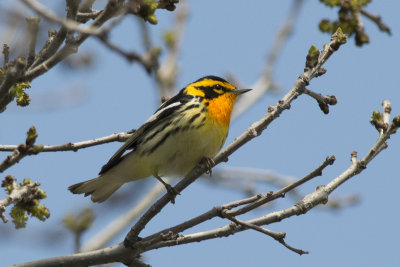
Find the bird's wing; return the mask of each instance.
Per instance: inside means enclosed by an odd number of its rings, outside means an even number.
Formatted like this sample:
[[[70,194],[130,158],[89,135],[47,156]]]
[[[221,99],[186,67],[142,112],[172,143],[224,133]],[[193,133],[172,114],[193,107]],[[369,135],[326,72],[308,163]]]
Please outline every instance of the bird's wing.
[[[133,134],[115,153],[109,160],[101,169],[99,175],[103,174],[118,164],[122,159],[124,155],[127,150],[134,149],[143,137],[152,129],[157,125],[165,120],[175,112],[179,109],[193,97],[188,95],[183,95],[181,90],[181,92],[172,98],[162,104],[152,116],[137,130]]]

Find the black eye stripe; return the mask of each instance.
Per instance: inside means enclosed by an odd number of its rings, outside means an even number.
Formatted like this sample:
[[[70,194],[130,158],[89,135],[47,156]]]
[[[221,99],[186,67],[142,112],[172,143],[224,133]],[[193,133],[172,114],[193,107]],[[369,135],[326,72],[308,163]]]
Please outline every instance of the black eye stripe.
[[[204,92],[205,93],[205,97],[206,99],[210,99],[215,98],[226,92],[232,91],[231,90],[219,84],[215,84],[217,85],[209,86],[196,86],[195,88],[200,90]],[[215,91],[222,91],[222,93],[219,93]]]

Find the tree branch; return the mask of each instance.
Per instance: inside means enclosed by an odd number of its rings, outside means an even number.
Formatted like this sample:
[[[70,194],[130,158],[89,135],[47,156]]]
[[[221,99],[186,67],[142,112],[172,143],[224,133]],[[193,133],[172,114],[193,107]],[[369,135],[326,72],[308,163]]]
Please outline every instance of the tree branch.
[[[69,142],[64,144],[56,145],[43,145],[40,152],[47,152],[68,151],[72,151],[76,152],[80,149],[103,144],[117,141],[122,142],[126,141],[131,135],[132,131],[128,132],[114,133],[108,136],[93,139],[74,143]],[[0,145],[0,151],[13,151],[18,148],[18,145]]]
[[[100,31],[99,30],[98,28],[92,26],[92,25],[88,26],[84,26],[80,23],[68,18],[64,19],[59,18],[56,14],[51,11],[43,6],[43,5],[39,3],[34,0],[21,0],[23,3],[29,7],[38,14],[50,21],[62,25],[66,29],[72,31],[76,31],[89,35],[98,35]]]
[[[40,63],[41,64],[33,64],[34,67],[28,70],[20,79],[20,81],[31,80],[44,73],[64,59],[70,55],[77,52],[78,47],[91,35],[87,33],[80,33],[74,40],[73,42],[69,42],[65,44],[63,48],[56,53]],[[123,0],[109,0],[106,6],[102,12],[96,18],[90,25],[91,29],[98,28],[102,25],[109,19],[115,15],[120,9],[123,3]]]
[[[390,35],[391,35],[391,31],[389,27],[387,25],[383,23],[380,16],[378,15],[374,15],[370,13],[364,9],[360,9],[360,13],[372,21],[378,26],[380,30],[386,32]]]
[[[230,217],[228,216],[227,218],[238,225],[243,226],[241,227],[252,229],[267,235],[273,238],[290,250],[300,255],[307,254],[310,252],[299,249],[293,247],[287,244],[284,240],[285,236],[286,238],[286,233],[282,232],[275,232],[247,222],[236,218],[237,217]]]
[[[0,85],[0,113],[4,111],[5,110],[7,105],[12,101],[13,97],[10,92],[10,88],[14,85],[23,74],[26,66],[26,60],[24,57],[20,56],[12,63],[8,63],[13,65],[8,67],[3,81]]]
[[[36,154],[40,152],[41,146],[39,145],[34,145],[35,141],[36,141],[37,135],[36,129],[33,125],[27,132],[27,137],[25,143],[20,145],[16,147],[10,155],[6,157],[4,161],[0,163],[0,173],[17,163],[24,157],[28,155]]]

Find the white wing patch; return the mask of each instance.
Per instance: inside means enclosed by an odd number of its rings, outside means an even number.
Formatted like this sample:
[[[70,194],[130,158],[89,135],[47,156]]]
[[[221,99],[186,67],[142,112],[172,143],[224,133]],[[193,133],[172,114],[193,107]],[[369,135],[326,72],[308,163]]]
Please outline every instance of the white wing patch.
[[[171,108],[181,105],[182,103],[179,102],[175,102],[159,110],[150,117],[145,123],[147,123],[153,121],[157,119],[161,113]]]

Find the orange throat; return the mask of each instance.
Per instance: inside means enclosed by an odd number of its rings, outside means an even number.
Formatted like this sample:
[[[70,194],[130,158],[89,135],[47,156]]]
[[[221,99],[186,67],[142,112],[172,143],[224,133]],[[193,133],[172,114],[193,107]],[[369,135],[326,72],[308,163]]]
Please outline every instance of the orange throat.
[[[225,127],[229,126],[231,114],[234,102],[236,98],[236,95],[232,94],[225,94],[213,99],[207,103],[209,103],[208,109],[210,117],[214,120],[220,124]]]

